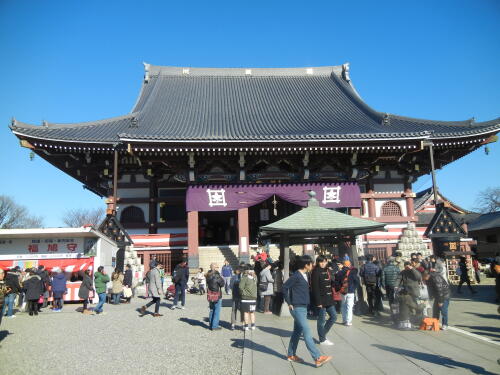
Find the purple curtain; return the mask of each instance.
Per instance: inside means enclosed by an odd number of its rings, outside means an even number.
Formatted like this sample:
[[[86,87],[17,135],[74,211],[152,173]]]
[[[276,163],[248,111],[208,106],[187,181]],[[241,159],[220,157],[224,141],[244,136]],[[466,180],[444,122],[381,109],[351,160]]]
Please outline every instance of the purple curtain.
[[[302,206],[306,206],[309,199],[309,191],[314,191],[319,202],[320,206],[328,208],[349,207],[360,207],[361,203],[359,186],[355,183],[302,183],[298,184],[261,184],[239,185],[209,185],[189,186],[187,190],[186,201],[186,207],[187,211],[228,211],[253,206],[262,202],[274,195],[278,196],[284,200]]]

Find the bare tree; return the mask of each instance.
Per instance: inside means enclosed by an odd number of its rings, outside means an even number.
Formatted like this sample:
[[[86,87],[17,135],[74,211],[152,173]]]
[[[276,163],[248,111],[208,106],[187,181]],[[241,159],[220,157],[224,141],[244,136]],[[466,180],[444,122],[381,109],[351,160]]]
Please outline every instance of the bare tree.
[[[500,186],[495,188],[488,188],[480,192],[477,197],[476,202],[477,207],[476,208],[479,212],[486,213],[500,211]]]
[[[104,220],[105,214],[105,209],[102,207],[91,209],[71,209],[66,211],[62,219],[64,224],[65,224],[69,227],[80,227],[86,225],[90,225],[97,226]]]
[[[43,217],[31,215],[26,207],[18,204],[11,198],[0,194],[0,229],[27,228],[35,228],[43,226]]]

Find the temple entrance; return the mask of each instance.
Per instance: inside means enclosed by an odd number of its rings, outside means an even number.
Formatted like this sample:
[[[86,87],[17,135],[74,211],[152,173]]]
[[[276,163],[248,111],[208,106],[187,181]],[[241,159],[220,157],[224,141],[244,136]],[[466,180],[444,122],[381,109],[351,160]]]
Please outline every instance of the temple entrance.
[[[300,210],[302,207],[286,201],[277,196],[274,196],[256,205],[249,208],[249,234],[251,244],[256,244],[260,227],[271,223],[286,217]]]
[[[217,212],[199,212],[199,240],[201,246],[215,246],[237,244],[238,240],[237,211],[221,211]]]

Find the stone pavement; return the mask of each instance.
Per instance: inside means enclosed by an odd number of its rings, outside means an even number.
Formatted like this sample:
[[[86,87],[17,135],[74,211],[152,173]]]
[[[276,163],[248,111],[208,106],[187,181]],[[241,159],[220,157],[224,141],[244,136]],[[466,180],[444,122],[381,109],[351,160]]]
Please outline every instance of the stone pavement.
[[[241,370],[243,339],[243,332],[226,329],[212,332],[208,330],[204,318],[208,317],[208,304],[205,296],[187,295],[186,310],[171,310],[164,307],[172,305],[170,301],[163,300],[160,312],[165,316],[158,318],[147,315],[141,318],[136,310],[146,302],[141,298],[134,298],[131,304],[112,305],[106,304],[104,308],[108,315],[84,315],[75,311],[82,304],[66,304],[62,313],[44,312],[36,317],[31,317],[24,313],[18,313],[15,319],[3,319],[0,328],[0,374],[73,374],[82,373],[107,375],[112,374],[180,374],[184,375],[205,374],[215,371],[221,374],[239,374]],[[231,309],[226,307],[222,311],[223,327],[227,328]],[[228,305],[229,300],[224,300],[224,306]]]
[[[299,345],[298,353],[307,363],[301,364],[286,362],[287,347],[293,326],[293,318],[280,318],[258,314],[257,319],[257,330],[246,333],[242,369],[242,375],[259,374],[365,374],[450,374],[500,374],[500,365],[496,362],[500,355],[500,321],[496,310],[498,305],[491,303],[493,296],[492,285],[479,287],[480,293],[471,301],[467,290],[458,298],[454,298],[450,305],[450,324],[458,329],[437,332],[403,331],[394,329],[387,314],[383,314],[381,318],[355,317],[353,326],[334,325],[329,337],[336,344],[330,347],[318,346],[325,355],[333,355],[333,360],[317,370],[302,340]],[[310,320],[313,335],[317,337],[316,320]],[[463,334],[461,330],[481,334],[481,336]],[[481,340],[481,337],[488,337],[490,341]]]

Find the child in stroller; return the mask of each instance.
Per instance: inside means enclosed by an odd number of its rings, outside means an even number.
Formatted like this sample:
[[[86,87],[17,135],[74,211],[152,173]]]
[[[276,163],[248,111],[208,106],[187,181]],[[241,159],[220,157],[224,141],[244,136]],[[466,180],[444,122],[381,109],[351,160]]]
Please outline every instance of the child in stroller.
[[[168,300],[173,300],[175,295],[175,284],[172,283],[167,289],[165,294],[165,298]]]

